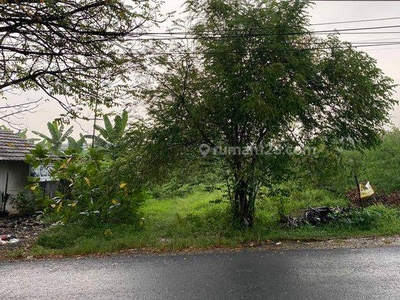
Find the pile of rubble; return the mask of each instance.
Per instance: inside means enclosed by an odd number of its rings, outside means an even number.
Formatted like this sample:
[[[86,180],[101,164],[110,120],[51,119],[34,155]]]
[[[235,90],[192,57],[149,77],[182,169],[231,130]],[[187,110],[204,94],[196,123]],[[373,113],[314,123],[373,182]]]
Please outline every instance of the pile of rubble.
[[[299,217],[285,216],[281,217],[281,224],[287,225],[290,227],[297,227],[308,224],[309,225],[314,225],[325,224],[331,221],[336,220],[346,213],[346,209],[338,207],[315,207],[305,210]]]
[[[39,233],[43,231],[45,227],[45,224],[33,217],[5,217],[0,219],[0,249],[12,247],[26,247],[31,244],[35,240]]]

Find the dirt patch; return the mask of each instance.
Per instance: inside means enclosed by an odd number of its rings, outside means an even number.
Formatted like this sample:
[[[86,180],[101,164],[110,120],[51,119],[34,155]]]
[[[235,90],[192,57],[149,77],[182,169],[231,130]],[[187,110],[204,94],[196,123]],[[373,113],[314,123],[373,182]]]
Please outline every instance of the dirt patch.
[[[282,250],[297,249],[325,249],[348,248],[372,248],[381,247],[396,246],[400,246],[400,236],[381,237],[377,236],[371,237],[350,238],[342,239],[344,238],[306,241],[290,241],[274,242],[276,241],[267,242],[263,245],[255,245],[261,248],[270,249]]]
[[[353,238],[343,239],[331,239],[307,241],[271,241],[253,242],[245,243],[239,246],[231,247],[212,246],[205,249],[189,248],[178,251],[154,249],[150,248],[136,249],[129,249],[121,250],[115,253],[101,254],[94,254],[88,256],[92,257],[101,257],[117,255],[162,255],[185,254],[198,254],[221,253],[225,253],[247,251],[270,251],[279,252],[289,250],[327,249],[338,249],[342,248],[346,249],[377,248],[396,246],[400,246],[400,236],[383,237],[379,237],[374,237]],[[76,258],[81,258],[84,256],[77,255]]]
[[[5,258],[10,250],[17,251],[22,254],[28,250],[32,245],[36,239],[39,234],[45,229],[45,224],[39,220],[35,218],[31,217],[9,217],[5,218],[0,218],[0,259]]]

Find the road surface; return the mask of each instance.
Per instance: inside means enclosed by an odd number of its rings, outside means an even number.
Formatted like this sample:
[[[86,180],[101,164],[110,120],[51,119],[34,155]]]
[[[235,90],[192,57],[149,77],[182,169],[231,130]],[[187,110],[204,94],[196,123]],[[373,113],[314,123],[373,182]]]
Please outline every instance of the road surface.
[[[292,250],[279,252],[269,251],[249,251],[222,253],[161,255],[143,255],[135,256],[123,255],[95,258],[39,260],[8,262],[0,262],[0,299],[85,299],[89,300],[102,299],[243,299],[400,299],[400,247],[389,247],[387,248],[360,249],[306,250]]]

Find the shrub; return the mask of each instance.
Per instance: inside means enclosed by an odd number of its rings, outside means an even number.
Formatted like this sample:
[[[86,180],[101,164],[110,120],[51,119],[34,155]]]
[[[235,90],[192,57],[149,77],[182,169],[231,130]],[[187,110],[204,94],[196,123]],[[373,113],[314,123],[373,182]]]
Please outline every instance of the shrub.
[[[59,189],[49,206],[63,223],[71,223],[84,221],[92,226],[98,225],[104,223],[139,223],[140,218],[138,214],[139,205],[144,199],[143,193],[137,183],[133,182],[128,183],[124,181],[125,174],[121,173],[121,168],[117,167],[115,161],[110,159],[109,155],[102,147],[90,149],[82,152],[66,152],[65,158],[50,162],[53,166],[52,176],[62,182],[62,189]],[[35,163],[49,163],[42,160],[35,161],[35,157],[30,157]],[[37,181],[32,187],[33,190],[39,190]]]
[[[11,198],[11,203],[18,211],[22,215],[27,216],[32,215],[37,212],[45,210],[46,205],[50,200],[44,196],[40,192],[36,194],[29,189],[25,189],[17,194],[17,196]]]

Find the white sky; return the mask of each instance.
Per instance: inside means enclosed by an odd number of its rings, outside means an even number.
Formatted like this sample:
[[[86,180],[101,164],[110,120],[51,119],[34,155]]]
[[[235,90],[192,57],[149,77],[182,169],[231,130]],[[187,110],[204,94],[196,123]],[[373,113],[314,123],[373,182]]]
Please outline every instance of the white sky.
[[[362,20],[384,18],[400,17],[400,1],[318,1],[314,5],[310,12],[312,24],[331,22]],[[400,45],[393,46],[385,46],[361,48],[359,50],[364,51],[376,59],[378,63],[378,67],[382,69],[386,75],[394,79],[396,83],[400,83]],[[46,102],[38,108],[34,114],[26,114],[19,121],[28,129],[47,133],[46,124],[59,116],[63,111],[55,102]],[[340,39],[352,42],[363,41],[369,41],[376,42],[381,41],[400,42],[400,26],[399,28],[387,29],[398,33],[385,34],[353,35],[348,35],[342,34]],[[400,19],[394,20],[330,25],[314,26],[315,30],[352,28],[361,27],[386,26],[400,25]],[[33,100],[40,98],[42,94],[35,92],[26,92],[18,95],[8,95],[11,101],[24,101],[28,99]],[[164,11],[169,11],[178,10],[183,1],[181,0],[165,0]],[[395,125],[400,127],[400,106],[397,106],[391,114],[393,122]],[[91,131],[89,123],[80,122],[80,126],[75,124],[75,131],[80,132],[82,127],[88,133]],[[400,87],[398,87],[397,92],[394,96],[395,99],[400,99]],[[3,100],[0,99],[0,107]],[[374,30],[381,32],[385,30]]]

